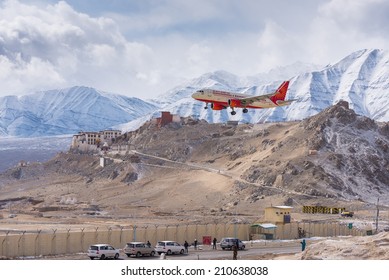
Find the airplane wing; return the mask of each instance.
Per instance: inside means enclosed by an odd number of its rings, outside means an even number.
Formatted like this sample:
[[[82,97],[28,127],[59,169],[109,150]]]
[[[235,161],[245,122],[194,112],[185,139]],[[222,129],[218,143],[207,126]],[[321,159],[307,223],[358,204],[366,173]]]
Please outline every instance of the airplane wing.
[[[269,99],[273,94],[265,94],[265,95],[249,97],[245,98],[239,98],[240,101],[242,105],[249,105],[255,102],[258,102]]]
[[[251,104],[255,102],[259,102],[270,99],[275,103],[280,100],[280,101],[284,101],[289,84],[289,81],[284,81],[274,93],[257,96],[241,98],[239,98],[241,104],[246,106]]]

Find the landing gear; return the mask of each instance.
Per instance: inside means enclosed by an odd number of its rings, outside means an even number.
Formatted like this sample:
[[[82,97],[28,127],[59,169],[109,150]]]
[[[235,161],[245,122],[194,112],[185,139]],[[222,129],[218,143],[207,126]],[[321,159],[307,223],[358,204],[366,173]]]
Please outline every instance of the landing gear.
[[[208,109],[208,104],[207,102],[204,108],[204,109]]]
[[[233,110],[232,112],[231,110],[231,115],[235,115],[236,113],[237,112]]]
[[[244,108],[243,111],[243,113],[248,113],[248,109],[246,108]]]

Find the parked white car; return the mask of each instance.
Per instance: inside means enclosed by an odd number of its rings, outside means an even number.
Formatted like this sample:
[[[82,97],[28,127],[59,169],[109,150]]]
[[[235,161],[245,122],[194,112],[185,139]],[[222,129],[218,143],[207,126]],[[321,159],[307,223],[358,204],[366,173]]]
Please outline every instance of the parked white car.
[[[118,259],[119,257],[120,252],[119,249],[116,249],[112,246],[108,244],[94,244],[89,247],[87,255],[92,259],[92,260],[96,258],[103,259],[109,258]]]
[[[158,241],[156,246],[155,247],[155,251],[159,254],[160,254],[164,253],[169,255],[174,254],[184,254],[185,249],[184,246],[183,246],[178,243],[174,241]]]
[[[124,248],[123,251],[128,257],[133,256],[139,257],[147,255],[149,256],[153,256],[155,255],[155,251],[154,248],[153,248],[146,243],[142,242],[128,242]]]

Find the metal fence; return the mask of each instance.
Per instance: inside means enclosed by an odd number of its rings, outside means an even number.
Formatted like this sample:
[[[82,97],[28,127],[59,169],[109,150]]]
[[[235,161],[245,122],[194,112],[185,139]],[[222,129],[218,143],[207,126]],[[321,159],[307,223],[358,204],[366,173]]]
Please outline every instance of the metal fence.
[[[125,228],[97,227],[93,229],[70,229],[61,231],[54,229],[47,231],[38,230],[35,232],[9,232],[0,233],[0,256],[7,258],[20,258],[50,255],[72,254],[86,252],[88,248],[91,244],[108,243],[117,248],[123,248],[128,241],[150,241],[153,245],[162,240],[173,240],[183,243],[187,240],[190,245],[196,238],[201,244],[204,236],[208,239],[216,237],[219,241],[224,237],[235,237],[245,240],[250,240],[258,234],[247,224],[227,224],[164,225],[146,226],[137,226],[135,225],[130,228]],[[320,224],[314,223],[290,223],[292,224],[279,225],[275,230],[271,231],[274,239],[294,239],[299,238],[298,232],[298,228],[303,229],[307,237],[318,236],[363,235],[363,232],[356,229],[351,229],[346,226],[333,223],[326,223]]]
[[[196,238],[201,244],[203,236],[209,236],[219,239],[226,236],[235,236],[244,240],[248,240],[249,236],[249,228],[247,224],[207,224],[203,225],[198,224],[194,225],[137,226],[135,225],[130,228],[113,228],[109,227],[90,229],[69,229],[65,231],[60,231],[53,229],[49,231],[23,232],[14,233],[10,231],[0,234],[0,256],[8,258],[18,258],[22,257],[67,254],[86,252],[90,244],[108,243],[117,248],[123,248],[128,241],[149,241],[154,244],[161,240],[174,240],[183,243],[186,241],[191,244]]]

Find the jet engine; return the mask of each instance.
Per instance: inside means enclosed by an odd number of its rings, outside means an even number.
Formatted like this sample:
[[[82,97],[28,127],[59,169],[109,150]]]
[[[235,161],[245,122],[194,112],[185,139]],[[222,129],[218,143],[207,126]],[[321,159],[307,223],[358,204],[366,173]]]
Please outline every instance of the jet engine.
[[[211,106],[212,110],[221,110],[225,109],[225,106],[222,105],[217,103],[212,103]]]
[[[233,108],[238,107],[242,107],[241,100],[237,99],[229,99],[228,101],[228,105]]]

